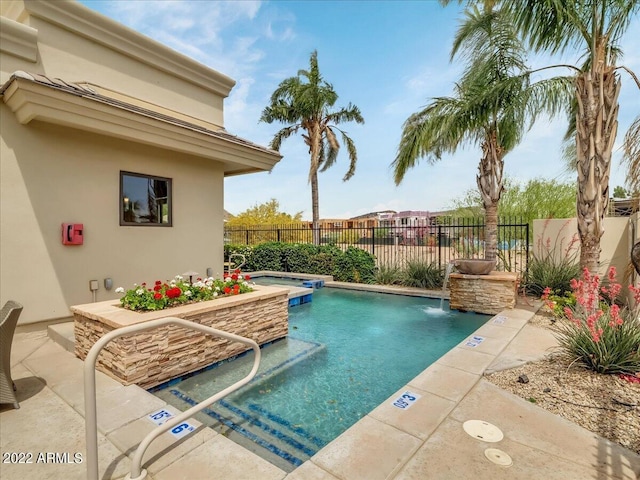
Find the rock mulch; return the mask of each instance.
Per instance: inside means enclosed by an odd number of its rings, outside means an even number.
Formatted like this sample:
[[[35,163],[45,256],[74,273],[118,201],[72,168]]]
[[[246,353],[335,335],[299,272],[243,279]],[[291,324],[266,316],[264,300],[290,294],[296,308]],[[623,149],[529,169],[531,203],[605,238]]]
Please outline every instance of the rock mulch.
[[[551,354],[543,360],[526,364],[520,367],[490,374],[485,377],[490,382],[578,425],[640,454],[640,383],[634,383],[615,375],[598,374],[575,364],[571,365],[558,354]],[[539,312],[529,323],[542,328],[552,328],[551,315]]]

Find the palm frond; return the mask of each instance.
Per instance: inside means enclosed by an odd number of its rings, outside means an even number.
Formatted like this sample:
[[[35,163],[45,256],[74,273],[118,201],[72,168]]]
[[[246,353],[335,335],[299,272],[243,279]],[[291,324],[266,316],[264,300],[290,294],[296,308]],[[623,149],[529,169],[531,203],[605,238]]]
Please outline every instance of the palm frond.
[[[640,115],[634,121],[625,135],[624,144],[624,150],[623,163],[627,165],[627,175],[626,186],[633,192],[640,192]]]
[[[302,127],[299,125],[293,125],[284,128],[278,131],[274,136],[272,140],[269,145],[270,148],[279,152],[282,141],[287,138],[296,133]]]

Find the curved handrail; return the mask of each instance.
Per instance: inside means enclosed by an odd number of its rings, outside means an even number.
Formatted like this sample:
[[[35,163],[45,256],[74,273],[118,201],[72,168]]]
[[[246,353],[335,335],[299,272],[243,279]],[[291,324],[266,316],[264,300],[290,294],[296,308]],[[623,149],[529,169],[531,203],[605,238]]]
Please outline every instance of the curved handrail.
[[[239,269],[246,264],[246,258],[244,254],[237,253],[233,253],[229,255],[229,264],[228,268],[229,268],[228,272],[230,275],[231,271],[231,267],[232,259],[234,257],[240,257],[242,258],[242,262],[234,267],[235,268]]]
[[[253,367],[247,376],[230,386],[164,423],[153,430],[142,440],[132,460],[131,472],[126,478],[132,480],[143,480],[146,476],[146,470],[142,469],[142,458],[150,443],[161,434],[177,425],[227,395],[248,383],[256,374],[260,364],[261,353],[258,344],[253,340],[196,323],[175,317],[167,317],[117,329],[102,336],[90,349],[85,360],[84,371],[85,419],[87,458],[87,480],[98,480],[97,427],[96,382],[95,364],[100,351],[113,339],[132,333],[143,331],[170,324],[181,326],[242,343],[251,347],[256,352]]]

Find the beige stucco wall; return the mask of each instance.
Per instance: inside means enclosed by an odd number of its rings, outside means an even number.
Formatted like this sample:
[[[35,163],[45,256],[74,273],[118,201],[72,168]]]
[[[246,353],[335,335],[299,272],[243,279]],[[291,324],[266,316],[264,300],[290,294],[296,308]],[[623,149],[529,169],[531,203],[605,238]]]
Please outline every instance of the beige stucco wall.
[[[19,124],[4,105],[1,109],[2,137],[1,200],[0,260],[1,268],[0,284],[2,301],[13,299],[25,305],[21,323],[69,316],[68,305],[92,302],[89,279],[100,280],[97,300],[116,299],[115,287],[168,278],[189,270],[205,273],[208,266],[222,273],[223,171],[215,163],[194,157],[180,156],[161,150],[50,124],[33,122],[25,127]],[[173,227],[119,227],[119,174],[123,170],[173,178]],[[65,246],[60,243],[62,222],[84,223],[84,246]],[[103,278],[113,278],[114,289],[108,292],[104,289]]]
[[[22,125],[5,102],[0,102],[0,218],[0,303],[13,299],[25,305],[20,324],[70,317],[69,305],[92,302],[89,280],[98,280],[97,301],[117,298],[115,287],[167,279],[189,270],[194,270],[204,275],[208,266],[217,274],[222,273],[223,227],[223,165],[215,160],[112,137],[107,127],[101,135],[68,127],[60,116],[52,123],[34,120]],[[181,118],[192,117],[213,126],[223,126],[223,97],[233,85],[232,80],[131,31],[75,3],[28,1],[7,2],[2,0],[3,29],[0,47],[0,82],[5,83],[16,70],[38,73],[72,82],[89,82],[126,95],[129,100],[156,105],[161,113],[176,110]],[[172,178],[173,227],[119,227],[119,174],[121,170]],[[65,246],[61,244],[61,226],[63,222],[84,223],[84,246]],[[103,280],[112,277],[113,289],[106,292]],[[148,59],[140,58],[145,51]]]
[[[630,260],[630,253],[632,245],[631,230],[631,219],[638,219],[638,213],[633,217],[604,217],[604,233],[601,239],[600,269],[599,273],[604,276],[611,266],[615,266],[618,273],[618,281],[625,283],[623,276],[628,267]],[[533,254],[539,256],[546,253],[548,244],[554,249],[557,256],[566,255],[568,250],[575,255],[578,262],[580,247],[576,218],[566,219],[534,220],[533,225],[534,242],[533,247]],[[636,228],[636,239],[640,238]]]
[[[2,1],[5,5],[14,4],[13,9],[4,8],[6,15],[19,15],[21,24],[37,30],[38,56],[34,63],[3,55],[0,82],[4,83],[15,70],[23,70],[77,83],[87,82],[107,87],[143,101],[182,113],[207,122],[215,129],[223,126],[223,95],[203,88],[206,82],[196,82],[195,72],[192,83],[188,81],[188,67],[204,69],[188,58],[168,50],[164,53],[157,43],[74,2]],[[97,26],[113,30],[112,37],[95,36],[92,40],[79,35],[77,31],[85,29],[85,22],[92,23],[103,22]],[[71,16],[61,18],[67,25],[53,24],[37,15],[51,14],[51,7],[57,15],[70,9]],[[184,62],[184,79],[163,70],[171,68],[180,60]],[[231,88],[235,82],[215,72]],[[162,53],[172,58],[165,63],[161,60]],[[106,46],[98,41],[112,41],[114,45]],[[152,58],[154,65],[143,62]],[[133,45],[141,47],[139,51],[133,49]]]

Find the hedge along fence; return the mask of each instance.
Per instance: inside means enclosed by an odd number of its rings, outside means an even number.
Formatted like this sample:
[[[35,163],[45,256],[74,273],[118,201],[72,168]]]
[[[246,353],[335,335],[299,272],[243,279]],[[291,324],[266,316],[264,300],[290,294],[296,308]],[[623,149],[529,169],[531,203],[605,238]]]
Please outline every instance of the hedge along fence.
[[[351,246],[344,250],[332,245],[294,244],[278,242],[266,242],[255,246],[231,244],[225,245],[225,261],[232,254],[236,253],[243,254],[247,260],[242,269],[249,271],[267,270],[325,275],[332,275],[335,281],[362,283],[375,283],[376,268],[374,256],[366,251]]]

